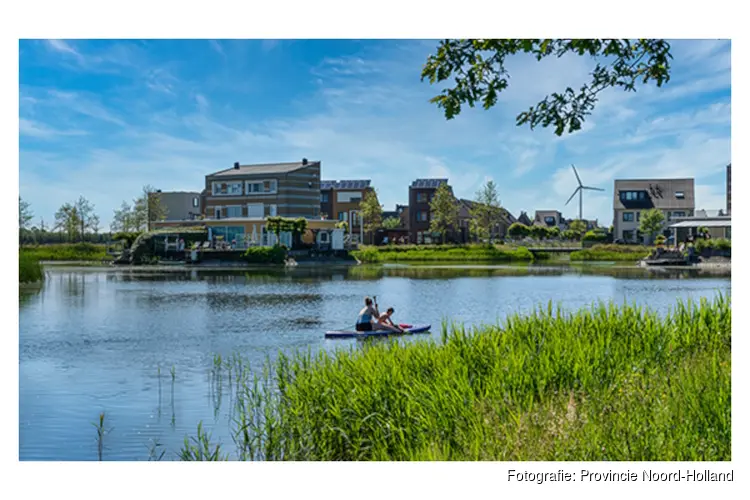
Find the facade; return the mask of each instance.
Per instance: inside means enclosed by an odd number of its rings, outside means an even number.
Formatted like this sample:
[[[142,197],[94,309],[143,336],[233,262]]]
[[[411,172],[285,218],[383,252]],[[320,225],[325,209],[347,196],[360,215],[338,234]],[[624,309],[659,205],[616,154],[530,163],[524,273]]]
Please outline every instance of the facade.
[[[637,179],[615,180],[614,187],[614,239],[637,243],[649,243],[647,235],[641,235],[639,229],[640,217],[643,212],[655,208],[661,210],[665,217],[665,227],[669,226],[673,218],[688,217],[693,216],[695,210],[694,187],[694,179],[690,178],[682,179]]]
[[[157,196],[164,213],[164,220],[171,221],[194,220],[202,215],[201,196],[201,192],[167,192],[157,191],[153,196]]]
[[[533,225],[541,225],[549,228],[556,227],[562,231],[567,228],[566,222],[561,212],[554,210],[536,210]]]
[[[360,210],[360,203],[368,192],[374,193],[374,189],[370,185],[371,180],[322,180],[320,187],[320,214],[325,218],[348,222],[350,226],[352,241],[358,243],[362,232],[361,219],[358,213],[351,212]]]
[[[731,215],[731,163],[726,166],[726,213]]]
[[[431,214],[430,204],[438,187],[448,183],[448,179],[417,179],[411,183],[409,190],[408,225],[409,231],[409,241],[413,244],[420,244],[436,242],[440,242],[440,236],[431,232],[429,228],[430,226]],[[455,239],[455,233],[446,234],[446,240],[449,241]]]
[[[316,219],[320,218],[320,177],[321,163],[304,159],[300,162],[248,165],[242,165],[235,163],[233,167],[207,175],[203,194],[204,212],[205,219],[216,219],[231,218],[236,219],[249,218],[262,219],[269,216]]]

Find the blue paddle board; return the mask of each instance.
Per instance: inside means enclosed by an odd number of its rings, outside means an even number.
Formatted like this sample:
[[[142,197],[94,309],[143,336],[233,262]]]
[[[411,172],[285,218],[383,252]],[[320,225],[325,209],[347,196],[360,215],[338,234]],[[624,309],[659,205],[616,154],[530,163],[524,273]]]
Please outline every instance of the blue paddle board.
[[[390,331],[374,331],[360,332],[353,330],[337,330],[325,332],[325,338],[355,338],[374,337],[393,336],[407,334],[429,333],[431,325],[427,324],[422,325],[409,325],[403,334]],[[405,325],[399,325],[403,328]]]

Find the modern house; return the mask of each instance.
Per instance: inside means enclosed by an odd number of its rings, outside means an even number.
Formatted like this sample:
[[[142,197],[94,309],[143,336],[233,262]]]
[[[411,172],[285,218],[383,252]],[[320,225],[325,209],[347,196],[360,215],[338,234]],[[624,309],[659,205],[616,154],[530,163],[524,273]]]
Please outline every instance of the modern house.
[[[157,198],[162,210],[163,220],[171,221],[182,220],[192,220],[198,218],[202,215],[201,196],[201,192],[191,192],[179,191],[167,192],[157,191],[151,195]]]
[[[684,242],[691,236],[695,238],[701,228],[706,228],[711,239],[731,239],[731,216],[726,214],[723,210],[696,210],[694,216],[690,217],[674,217],[669,227],[672,230],[675,237],[675,243]]]
[[[459,239],[463,242],[474,241],[477,239],[472,236],[471,231],[472,210],[478,203],[474,201],[465,199],[459,199],[459,231],[460,229]],[[506,237],[510,225],[516,222],[516,218],[506,210],[500,207],[500,216],[498,221],[491,229],[491,240],[500,240]]]
[[[731,163],[726,166],[726,213],[731,216]]]
[[[417,244],[422,244],[436,242],[440,242],[440,235],[434,233],[430,231],[431,210],[430,205],[436,191],[441,185],[449,183],[447,179],[426,178],[428,179],[416,179],[409,187],[409,206],[408,210],[409,224],[409,237],[410,243]],[[446,235],[446,241],[455,241],[455,232]],[[448,186],[451,191],[452,194],[452,188]]]
[[[320,220],[320,163],[303,159],[299,162],[247,165],[235,163],[233,167],[209,174],[205,177],[205,188],[201,195],[202,219],[189,224],[189,220],[177,221],[163,221],[153,224],[158,227],[168,227],[178,225],[205,225],[208,229],[210,238],[229,242],[240,248],[251,245],[272,245],[277,243],[276,235],[266,230],[266,217],[307,218],[309,233],[306,238],[314,237],[314,242],[324,247],[330,244],[333,238],[342,238],[343,230],[335,230],[335,220]],[[283,231],[280,235],[280,243],[291,246],[293,234]]]
[[[408,206],[397,204],[395,211],[382,211],[382,221],[392,218],[400,220],[398,227],[382,228],[376,232],[374,243],[379,244],[384,242],[389,243],[405,243],[409,241],[409,235]]]
[[[630,179],[614,180],[614,238],[629,242],[638,242],[649,243],[647,235],[641,235],[639,229],[641,214],[650,209],[658,209],[663,212],[666,220],[665,227],[675,218],[692,217],[695,209],[694,186],[694,179],[690,178],[682,179]]]
[[[557,227],[561,232],[568,228],[562,213],[555,210],[537,210],[534,216],[534,226]]]
[[[359,242],[362,231],[362,223],[360,215],[360,203],[368,192],[374,193],[374,189],[370,185],[371,180],[322,180],[320,184],[320,213],[322,217],[339,221],[345,221],[349,223],[352,242]]]

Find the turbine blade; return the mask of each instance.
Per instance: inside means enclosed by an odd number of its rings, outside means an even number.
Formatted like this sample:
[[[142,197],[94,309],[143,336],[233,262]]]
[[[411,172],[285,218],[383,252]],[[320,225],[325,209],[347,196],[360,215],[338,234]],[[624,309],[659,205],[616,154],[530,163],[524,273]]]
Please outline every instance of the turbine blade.
[[[581,189],[579,186],[573,193],[566,203],[565,205],[567,205],[575,196]]]
[[[571,165],[574,171],[576,177],[578,181],[579,186],[582,186],[582,181],[581,181],[576,169],[574,165],[572,163]]]
[[[600,188],[591,187],[587,186],[582,186],[583,189],[585,189],[599,191],[605,191],[604,189]]]

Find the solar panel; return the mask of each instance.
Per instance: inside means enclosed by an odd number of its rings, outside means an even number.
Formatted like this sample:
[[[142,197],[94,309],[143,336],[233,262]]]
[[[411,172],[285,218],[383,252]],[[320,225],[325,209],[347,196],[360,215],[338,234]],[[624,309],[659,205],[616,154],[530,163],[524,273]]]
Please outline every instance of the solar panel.
[[[412,183],[412,187],[417,188],[436,188],[443,184],[448,182],[448,179],[417,179]]]

